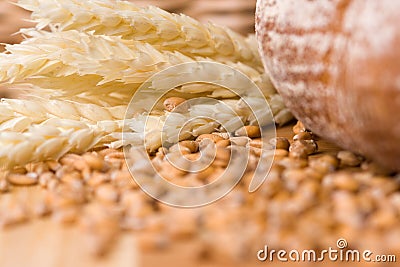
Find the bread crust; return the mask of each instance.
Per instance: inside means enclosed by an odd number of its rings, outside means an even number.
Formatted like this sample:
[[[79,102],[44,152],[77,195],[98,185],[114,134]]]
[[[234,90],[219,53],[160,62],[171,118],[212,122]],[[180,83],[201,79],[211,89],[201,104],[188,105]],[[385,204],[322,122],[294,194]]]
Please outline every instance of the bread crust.
[[[258,0],[256,15],[256,31],[264,65],[272,80],[288,107],[298,119],[302,121],[309,129],[347,149],[357,152],[375,160],[379,163],[395,170],[400,170],[400,29],[400,1],[382,0]]]

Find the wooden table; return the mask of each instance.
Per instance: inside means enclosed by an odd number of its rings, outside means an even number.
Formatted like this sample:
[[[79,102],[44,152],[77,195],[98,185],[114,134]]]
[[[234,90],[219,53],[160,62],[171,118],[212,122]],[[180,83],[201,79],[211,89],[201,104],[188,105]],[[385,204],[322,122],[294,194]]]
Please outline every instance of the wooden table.
[[[207,267],[222,266],[265,266],[266,263],[257,263],[255,256],[253,261],[246,263],[235,264],[231,262],[227,262],[223,259],[219,262],[204,262],[201,264],[197,262],[193,262],[194,255],[197,245],[195,240],[173,244],[165,250],[150,252],[140,252],[137,247],[135,234],[130,232],[122,233],[111,253],[105,257],[98,259],[87,253],[79,230],[76,226],[65,226],[54,222],[49,219],[35,219],[28,223],[0,230],[0,267],[20,267],[24,266],[35,267],[122,267],[148,266],[150,267],[161,266],[203,266]],[[34,201],[41,189],[37,187],[31,187],[27,188],[20,188],[11,193],[0,196],[0,198],[14,198],[16,193],[26,192],[27,197],[26,201]],[[320,147],[320,151],[334,153],[339,149],[335,146],[322,140],[318,141]],[[278,130],[278,136],[284,136],[292,138],[291,125]]]

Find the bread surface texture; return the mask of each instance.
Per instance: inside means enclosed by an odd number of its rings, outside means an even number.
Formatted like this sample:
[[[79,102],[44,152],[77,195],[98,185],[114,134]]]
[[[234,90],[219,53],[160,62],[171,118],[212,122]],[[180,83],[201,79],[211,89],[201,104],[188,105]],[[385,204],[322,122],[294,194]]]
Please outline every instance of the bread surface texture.
[[[400,1],[386,0],[377,1],[373,0],[258,0],[256,15],[256,31],[264,65],[271,77],[272,81],[295,116],[314,132],[337,143],[338,145],[369,157],[388,167],[400,170],[400,29]]]

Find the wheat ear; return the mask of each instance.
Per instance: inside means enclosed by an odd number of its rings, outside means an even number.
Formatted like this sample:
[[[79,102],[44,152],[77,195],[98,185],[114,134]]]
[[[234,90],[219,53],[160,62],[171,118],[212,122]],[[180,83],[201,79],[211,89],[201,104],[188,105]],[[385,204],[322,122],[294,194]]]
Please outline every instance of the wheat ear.
[[[135,40],[152,44],[159,49],[180,52],[191,57],[199,56],[212,58],[222,62],[228,61],[237,62],[243,62],[257,68],[263,68],[258,54],[247,41],[245,37],[226,28],[211,24],[205,25],[185,15],[172,14],[152,6],[145,8],[139,7],[130,2],[107,0],[98,1],[92,0],[83,1],[73,0],[20,0],[19,5],[28,10],[32,11],[32,19],[38,23],[37,26],[40,30],[49,25],[53,25],[55,30],[63,31],[74,29],[85,32],[92,31],[97,34],[113,36],[121,36],[125,39]]]
[[[30,30],[27,34],[33,36],[20,44],[6,46],[6,52],[0,55],[1,64],[0,69],[0,81],[14,83],[30,83],[43,88],[60,89],[67,96],[77,95],[84,92],[89,95],[108,94],[112,92],[117,92],[127,97],[131,96],[140,85],[152,75],[161,70],[177,64],[200,61],[217,62],[206,58],[199,58],[193,59],[177,52],[159,51],[151,45],[129,40],[122,40],[121,38],[96,35],[74,31],[59,32],[53,33],[42,31]],[[268,91],[267,95],[275,92],[272,85],[266,81],[266,75],[249,66],[242,63],[226,62],[230,66],[243,72],[261,87]],[[219,73],[219,80],[223,81],[226,73]]]
[[[218,104],[196,104],[186,113],[168,113],[153,115],[139,114],[132,118],[125,120],[119,120],[127,107],[102,108],[91,104],[87,105],[57,101],[42,105],[38,102],[25,100],[3,100],[0,109],[5,115],[0,120],[9,119],[0,125],[13,123],[18,120],[25,121],[26,128],[1,129],[0,134],[0,166],[12,167],[16,165],[23,165],[28,163],[52,159],[57,159],[68,152],[83,153],[95,147],[109,146],[116,148],[129,144],[135,145],[140,144],[144,141],[150,151],[156,151],[161,145],[160,138],[163,133],[167,141],[176,140],[179,134],[180,140],[212,132],[221,125],[239,128],[243,124],[256,123],[253,112],[244,106],[242,100],[226,100]],[[263,117],[265,100],[258,98],[250,98],[249,100],[255,114],[259,114],[264,118],[268,118],[265,113]],[[290,114],[281,109],[278,114]],[[199,114],[211,119],[197,118]],[[52,109],[54,104],[59,104],[58,109]],[[169,119],[167,124],[165,124],[167,116],[174,116]],[[236,114],[225,107],[230,106]],[[130,127],[123,129],[124,123]],[[145,141],[144,138],[143,132],[147,132]],[[122,130],[128,131],[123,136]],[[146,122],[150,123],[144,128]],[[26,116],[28,112],[31,116]],[[64,113],[62,108],[66,109]],[[65,119],[69,117],[74,119]]]
[[[31,125],[28,130],[22,133],[9,131],[0,131],[0,165],[4,168],[11,168],[17,165],[22,166],[28,163],[36,161],[37,162],[46,160],[57,159],[69,151],[81,153],[86,151],[93,147],[102,138],[96,130],[91,128],[86,123],[70,120],[52,119],[41,124]]]

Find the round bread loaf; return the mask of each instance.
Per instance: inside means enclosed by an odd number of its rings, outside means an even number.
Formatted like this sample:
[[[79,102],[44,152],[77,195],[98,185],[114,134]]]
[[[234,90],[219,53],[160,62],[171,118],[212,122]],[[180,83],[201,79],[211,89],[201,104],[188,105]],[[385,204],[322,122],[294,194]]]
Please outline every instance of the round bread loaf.
[[[315,133],[332,141],[342,147],[364,155],[389,168],[400,171],[400,1],[384,0],[258,0],[256,15],[256,30],[264,65],[274,84],[295,116]]]

